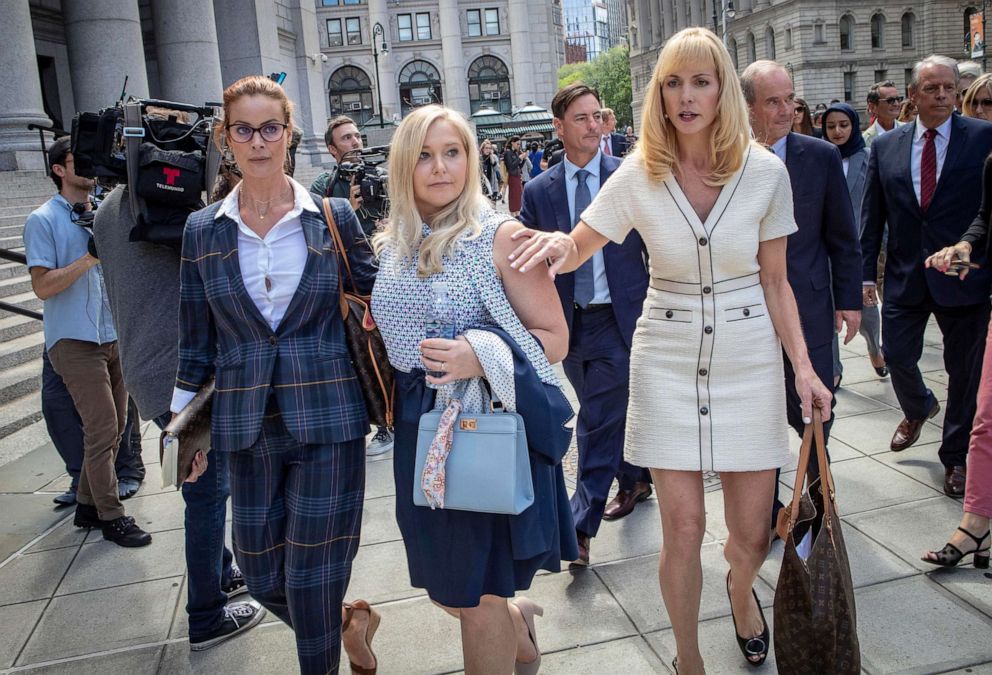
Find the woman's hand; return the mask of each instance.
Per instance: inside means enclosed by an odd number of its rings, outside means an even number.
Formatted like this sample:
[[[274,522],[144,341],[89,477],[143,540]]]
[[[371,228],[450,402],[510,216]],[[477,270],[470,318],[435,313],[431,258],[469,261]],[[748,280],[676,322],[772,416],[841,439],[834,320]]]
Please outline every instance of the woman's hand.
[[[421,356],[421,361],[427,371],[442,372],[443,377],[435,377],[429,374],[426,379],[430,383],[436,385],[450,384],[456,381],[484,375],[484,371],[471,345],[464,336],[459,336],[452,340],[437,338],[426,339],[420,342]]]
[[[928,257],[924,263],[927,268],[933,268],[942,273],[946,273],[953,261],[960,261],[966,263],[970,262],[970,255],[972,251],[972,247],[970,243],[961,241],[953,246],[947,247]],[[958,271],[959,279],[964,280],[970,269],[966,266]]]
[[[208,467],[208,461],[207,456],[201,451],[199,451],[195,454],[190,474],[184,482],[189,483],[195,483],[199,477],[205,473]]]
[[[826,422],[830,419],[831,413],[832,393],[816,374],[810,366],[798,371],[795,378],[796,390],[799,396],[801,404],[801,412],[804,424],[812,423],[812,410],[814,406],[820,410],[822,420]]]
[[[577,248],[574,240],[568,235],[560,231],[546,232],[525,228],[513,233],[512,239],[521,243],[507,256],[511,261],[511,267],[521,272],[525,272],[539,262],[547,261],[550,263],[549,270],[549,277],[553,279],[561,268],[572,255],[577,255]]]

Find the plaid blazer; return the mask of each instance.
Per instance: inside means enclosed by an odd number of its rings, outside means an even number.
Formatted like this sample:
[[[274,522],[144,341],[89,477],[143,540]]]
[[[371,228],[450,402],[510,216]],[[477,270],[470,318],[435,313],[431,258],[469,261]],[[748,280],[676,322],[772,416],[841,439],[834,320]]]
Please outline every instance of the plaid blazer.
[[[220,201],[189,216],[184,232],[180,273],[179,358],[176,387],[195,392],[215,373],[216,391],[212,409],[212,448],[225,452],[249,448],[257,441],[270,392],[274,392],[281,416],[289,433],[303,444],[337,443],[362,437],[370,431],[363,398],[348,352],[339,305],[339,259],[322,214],[303,210],[301,220],[308,251],[304,271],[284,318],[274,331],[265,321],[244,286],[237,255],[237,224],[226,216],[216,218]],[[352,245],[363,234],[358,220],[346,199],[332,199],[332,206],[359,292],[370,293],[376,270],[371,252],[365,245]]]

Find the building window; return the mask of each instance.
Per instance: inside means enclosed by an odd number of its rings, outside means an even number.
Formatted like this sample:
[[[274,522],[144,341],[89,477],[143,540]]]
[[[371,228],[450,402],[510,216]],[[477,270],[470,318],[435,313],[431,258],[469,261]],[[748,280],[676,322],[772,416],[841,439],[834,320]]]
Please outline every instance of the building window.
[[[971,19],[972,15],[978,13],[978,9],[975,7],[968,7],[964,10],[963,21],[963,32],[966,37],[965,42],[966,54],[970,55],[972,49],[973,43],[971,29]]]
[[[413,33],[412,14],[400,14],[397,16],[398,26],[398,30],[399,42],[410,41],[414,40]]]
[[[753,34],[749,32],[746,37],[746,42],[747,58],[748,64],[755,62],[757,60],[756,55],[756,50],[755,39]]]
[[[785,50],[793,50],[793,33],[792,28],[785,28]]]
[[[337,6],[360,5],[365,4],[365,0],[321,0],[321,5],[326,7],[333,6]]]
[[[359,68],[352,66],[344,66],[335,71],[329,79],[328,90],[331,117],[339,115],[349,115],[359,127],[369,121],[374,115],[373,107],[372,84],[368,75]]]
[[[771,27],[767,27],[765,32],[766,54],[766,58],[770,60],[776,60],[776,48],[774,31]]]
[[[441,104],[443,101],[440,74],[436,67],[428,62],[421,60],[414,60],[405,66],[401,71],[398,78],[402,111],[404,116],[417,107],[433,103]]]
[[[428,40],[432,39],[431,23],[430,14],[428,13],[416,13],[417,33],[417,40]]]
[[[913,68],[904,68],[904,84],[907,89],[912,80],[912,76]]]
[[[855,80],[856,73],[852,72],[847,72],[843,74],[844,80],[844,98],[845,102],[849,102],[853,101],[854,94]]]
[[[849,15],[844,15],[839,22],[840,46],[841,50],[852,50],[854,45],[853,34],[853,18]]]
[[[467,11],[468,35],[470,37],[478,37],[482,35],[481,16],[481,10],[477,9],[471,9]]]
[[[328,46],[331,47],[343,45],[343,41],[342,24],[341,19],[328,19],[326,22],[328,38]]]
[[[359,18],[355,17],[353,18],[346,18],[347,43],[350,45],[362,45],[361,23]]]
[[[508,69],[504,62],[494,56],[486,55],[474,60],[468,70],[468,79],[471,113],[475,113],[484,106],[490,107],[500,112],[508,114],[512,112],[510,93],[510,86]]]
[[[884,33],[885,21],[884,16],[880,13],[876,13],[871,18],[871,22],[870,26],[871,30],[871,45],[873,49],[884,49]]]
[[[494,8],[487,8],[485,11],[485,17],[486,35],[496,35],[500,34],[499,18],[498,13],[498,9]]]
[[[883,69],[879,70],[874,70],[874,82],[882,82],[887,80],[887,70]]]
[[[739,70],[738,53],[738,47],[737,43],[736,38],[730,38],[728,45],[728,49],[730,53],[735,70]]]
[[[912,12],[906,12],[901,19],[901,43],[903,48],[912,48],[914,43],[914,38],[915,16]]]
[[[825,34],[824,23],[822,21],[814,23],[814,43],[825,43]]]

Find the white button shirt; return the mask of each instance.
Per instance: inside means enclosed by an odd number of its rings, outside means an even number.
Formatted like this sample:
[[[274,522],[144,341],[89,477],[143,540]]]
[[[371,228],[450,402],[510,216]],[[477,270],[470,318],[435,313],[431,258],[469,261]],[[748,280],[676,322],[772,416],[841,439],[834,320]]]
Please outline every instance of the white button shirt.
[[[276,329],[283,318],[296,291],[303,273],[307,258],[307,244],[302,228],[301,215],[304,210],[320,213],[306,189],[294,180],[290,179],[294,195],[294,206],[266,234],[264,238],[260,237],[245,224],[240,216],[239,199],[242,183],[238,184],[222,202],[215,218],[230,217],[238,226],[238,261],[244,285],[250,297],[272,330]],[[195,392],[175,388],[170,409],[174,414],[180,411],[195,397]]]
[[[914,137],[911,154],[911,168],[914,191],[918,202],[921,203],[921,172],[922,154],[925,143],[924,134],[927,128],[917,120],[915,124]],[[936,171],[935,182],[939,182],[943,164],[946,157],[951,132],[953,113],[946,121],[936,128],[937,134],[934,139],[936,154]]]

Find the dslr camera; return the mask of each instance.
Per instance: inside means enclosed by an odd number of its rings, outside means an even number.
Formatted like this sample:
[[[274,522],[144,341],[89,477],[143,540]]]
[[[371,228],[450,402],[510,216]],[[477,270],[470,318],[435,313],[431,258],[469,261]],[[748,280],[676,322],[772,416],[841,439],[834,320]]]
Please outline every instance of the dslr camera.
[[[388,173],[382,165],[388,157],[388,145],[365,149],[349,155],[350,161],[343,161],[338,165],[337,179],[349,184],[354,180],[354,184],[359,186],[362,199],[362,209],[368,212],[368,216],[375,220],[384,218],[388,211]]]

